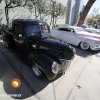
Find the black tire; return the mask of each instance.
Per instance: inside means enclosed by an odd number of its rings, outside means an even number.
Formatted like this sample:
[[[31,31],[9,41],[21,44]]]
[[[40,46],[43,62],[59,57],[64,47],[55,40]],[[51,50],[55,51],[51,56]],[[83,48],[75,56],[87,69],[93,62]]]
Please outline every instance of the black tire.
[[[43,77],[43,73],[36,65],[32,64],[32,70],[35,75],[36,77],[37,75],[37,77],[42,79]]]
[[[10,48],[10,46],[7,40],[5,39],[3,39],[3,44],[8,48]]]
[[[33,63],[29,54],[28,56],[28,64],[29,66],[32,70],[36,77],[37,76],[39,78],[43,78],[44,76],[43,72],[34,64],[34,61]]]

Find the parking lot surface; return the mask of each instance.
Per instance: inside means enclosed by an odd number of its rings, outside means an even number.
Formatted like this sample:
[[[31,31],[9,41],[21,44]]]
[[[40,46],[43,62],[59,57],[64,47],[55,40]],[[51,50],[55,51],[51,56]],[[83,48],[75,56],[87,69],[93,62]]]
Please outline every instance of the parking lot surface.
[[[64,74],[59,74],[55,80],[50,81],[47,79],[46,78],[40,79],[35,76],[32,71],[28,66],[28,65],[24,63],[9,49],[2,45],[2,41],[0,39],[0,100],[100,100],[100,52],[98,51],[89,51],[91,50],[85,51],[82,50],[78,47],[73,46],[76,50],[76,55],[72,62],[70,67],[68,71],[63,75]],[[13,88],[11,84],[11,81],[15,78],[17,78],[21,80],[21,86],[18,88]],[[16,96],[15,97],[12,95],[11,97],[11,94],[20,94],[22,95],[20,97]]]

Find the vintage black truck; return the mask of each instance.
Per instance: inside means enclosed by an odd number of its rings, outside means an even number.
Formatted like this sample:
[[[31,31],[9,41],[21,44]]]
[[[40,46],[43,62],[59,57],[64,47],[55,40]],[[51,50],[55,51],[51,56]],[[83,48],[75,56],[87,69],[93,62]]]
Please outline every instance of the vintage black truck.
[[[42,77],[44,75],[50,80],[54,79],[57,75],[59,73],[64,73],[69,67],[71,63],[71,60],[74,58],[75,54],[75,49],[68,44],[66,44],[58,40],[54,39],[50,37],[50,30],[48,24],[46,22],[38,20],[26,19],[15,19],[17,20],[13,20],[12,24],[12,28],[5,30],[5,34],[3,36],[3,40],[4,44],[8,47],[12,47],[16,46],[16,48],[28,55],[26,56],[28,59],[29,65],[32,69],[34,73],[37,77]]]

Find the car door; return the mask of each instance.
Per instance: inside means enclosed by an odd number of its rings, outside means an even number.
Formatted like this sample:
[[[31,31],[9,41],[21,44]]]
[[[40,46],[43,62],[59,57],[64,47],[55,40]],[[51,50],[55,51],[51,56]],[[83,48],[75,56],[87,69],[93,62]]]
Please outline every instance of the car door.
[[[21,50],[22,51],[26,52],[27,51],[27,47],[26,43],[25,34],[24,28],[20,25],[19,24],[15,24],[14,27],[14,40],[17,48]]]
[[[62,40],[62,35],[63,31],[61,30],[58,29],[60,28],[56,28],[52,30],[51,31],[51,36],[52,36],[61,40]]]
[[[75,34],[74,29],[70,28],[61,28],[58,30],[62,32],[62,40],[67,43],[74,44]]]

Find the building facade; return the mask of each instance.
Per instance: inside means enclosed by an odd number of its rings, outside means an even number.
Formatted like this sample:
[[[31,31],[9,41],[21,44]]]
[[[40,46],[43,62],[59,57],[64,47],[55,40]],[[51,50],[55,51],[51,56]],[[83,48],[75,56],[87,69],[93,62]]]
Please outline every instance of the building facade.
[[[9,20],[11,23],[13,19],[19,19],[17,18],[21,19],[24,19],[31,18],[31,14],[32,15],[28,9],[21,7],[16,7],[14,8],[9,10],[9,15],[8,13],[9,19]],[[7,24],[6,20],[5,11],[5,2],[2,0],[2,2],[0,4],[0,24]]]
[[[83,0],[67,0],[67,6],[66,19],[65,23],[71,25],[75,25],[77,22],[80,16],[81,11],[82,12],[84,8],[84,4]]]

